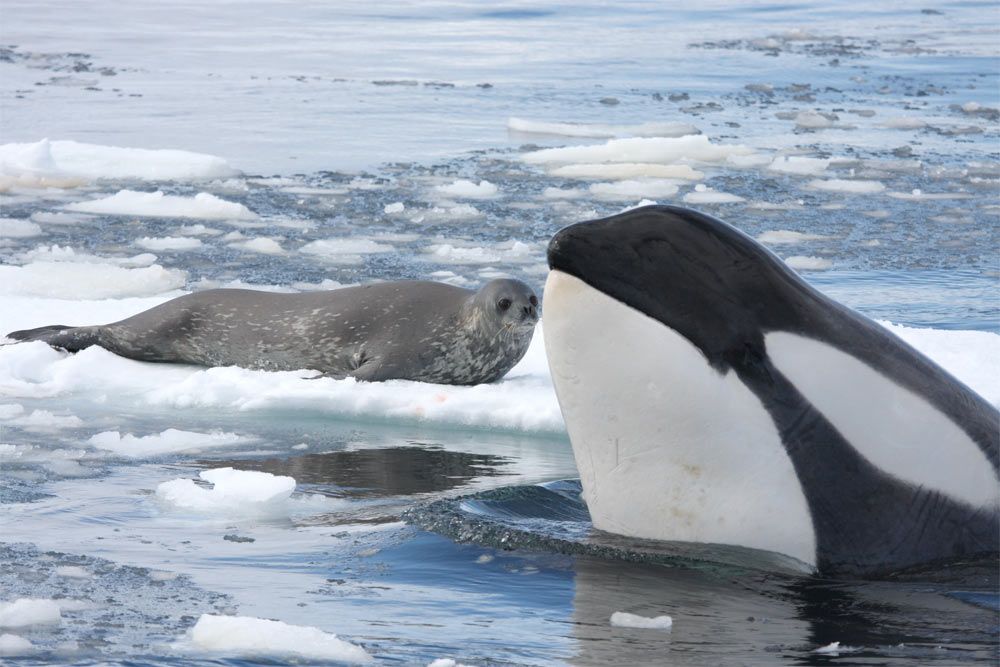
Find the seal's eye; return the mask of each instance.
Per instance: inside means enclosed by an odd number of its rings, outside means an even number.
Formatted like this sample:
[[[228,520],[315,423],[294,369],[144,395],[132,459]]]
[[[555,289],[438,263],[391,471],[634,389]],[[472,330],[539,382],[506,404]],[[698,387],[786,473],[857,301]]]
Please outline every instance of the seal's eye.
[[[505,297],[500,299],[497,303],[497,307],[502,311],[506,311],[511,307],[512,303],[510,299]]]
[[[530,302],[531,306],[536,307],[538,306],[538,300],[536,296],[532,295],[529,299],[529,304]]]

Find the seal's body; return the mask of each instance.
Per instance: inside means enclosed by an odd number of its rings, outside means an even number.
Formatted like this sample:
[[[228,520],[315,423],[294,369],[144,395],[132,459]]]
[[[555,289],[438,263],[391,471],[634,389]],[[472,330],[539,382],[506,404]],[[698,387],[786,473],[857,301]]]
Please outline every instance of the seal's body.
[[[525,355],[538,317],[538,301],[528,286],[518,280],[493,280],[477,292],[441,283],[422,281],[385,282],[321,292],[289,294],[237,289],[206,290],[179,297],[119,322],[101,326],[68,327],[57,325],[7,334],[11,338],[24,341],[37,340],[74,352],[96,344],[122,356],[143,361],[184,363],[269,370],[315,369],[331,377],[351,377],[372,381],[402,379],[447,384],[471,385],[499,380]]]
[[[908,567],[983,554],[996,556],[1000,542],[998,412],[992,405],[883,327],[820,293],[754,240],[718,219],[679,207],[651,206],[565,228],[552,239],[547,253],[551,270],[546,287],[545,341],[554,382],[595,526],[607,531],[645,538],[738,545],[789,554],[827,574],[875,576]]]

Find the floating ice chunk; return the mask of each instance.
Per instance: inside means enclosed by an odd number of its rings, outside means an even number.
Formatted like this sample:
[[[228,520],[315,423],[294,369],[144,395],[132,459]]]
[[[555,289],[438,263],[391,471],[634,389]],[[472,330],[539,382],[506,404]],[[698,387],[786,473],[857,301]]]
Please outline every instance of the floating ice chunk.
[[[456,204],[451,206],[439,207],[434,207],[430,212],[431,217],[449,219],[462,219],[478,217],[482,215],[481,211],[471,204]],[[414,219],[415,223],[421,220]]]
[[[587,191],[577,188],[566,188],[548,187],[543,190],[542,197],[545,199],[559,200],[572,199],[577,199],[586,195]]]
[[[772,163],[772,158],[766,154],[748,153],[750,154],[732,154],[726,157],[725,164],[736,168],[755,168],[767,166]]]
[[[781,173],[801,175],[818,175],[826,170],[830,163],[830,159],[813,158],[793,156],[777,156],[768,167],[768,170]]]
[[[178,232],[183,235],[190,236],[215,236],[221,234],[221,230],[208,227],[199,223],[192,225],[184,225],[178,228]]]
[[[227,467],[201,471],[199,478],[214,485],[210,490],[197,485],[190,479],[177,479],[162,483],[157,487],[156,496],[165,503],[176,508],[200,513],[229,516],[233,515],[242,516],[268,515],[286,512],[286,503],[296,486],[295,478],[256,471],[243,471]]]
[[[0,635],[0,657],[13,657],[25,655],[31,653],[35,646],[28,640],[16,635],[4,633]]]
[[[152,265],[157,259],[155,255],[148,253],[143,253],[129,257],[102,257],[75,250],[68,246],[61,246],[54,244],[50,246],[45,245],[37,246],[34,249],[17,254],[17,261],[24,263],[39,261],[56,262],[69,262],[112,265],[132,268],[139,267],[146,267]]]
[[[894,117],[885,120],[882,124],[883,127],[891,129],[905,129],[903,130],[920,129],[926,127],[927,123],[923,120],[915,117]]]
[[[92,577],[92,575],[89,571],[82,567],[76,566],[57,566],[55,569],[55,575],[62,577],[80,579],[88,579]],[[57,601],[61,610],[65,611],[69,610],[62,600]]]
[[[208,651],[251,657],[300,658],[361,664],[372,662],[372,656],[363,648],[340,639],[336,635],[322,631],[314,627],[289,625],[283,622],[250,617],[222,616],[203,614],[190,632],[190,640],[197,648]]]
[[[353,285],[355,283],[345,283],[327,278],[315,283],[303,282],[296,282],[291,284],[291,287],[300,291],[311,291],[332,290]]]
[[[828,259],[812,256],[791,256],[784,259],[785,263],[790,267],[797,270],[825,270],[832,267],[832,262]]]
[[[596,197],[607,200],[619,201],[645,197],[670,198],[678,192],[678,186],[671,181],[655,179],[647,180],[627,180],[610,183],[596,183],[589,186],[589,191]]]
[[[756,240],[762,243],[769,244],[793,244],[802,242],[826,239],[830,237],[815,234],[798,232],[789,230],[768,230],[759,235]]]
[[[735,203],[745,201],[743,197],[729,193],[719,192],[707,187],[703,184],[698,184],[694,191],[686,193],[682,198],[685,203],[694,204],[710,204]]]
[[[47,410],[35,409],[28,415],[15,417],[7,421],[6,423],[18,426],[30,431],[43,432],[50,432],[70,428],[79,428],[85,423],[74,415],[57,415]]]
[[[50,599],[42,599],[20,598],[13,602],[5,603],[0,603],[0,627],[7,628],[16,628],[40,625],[52,625],[61,623],[61,614],[58,604]]]
[[[813,650],[812,652],[816,654],[837,656],[842,653],[853,653],[861,650],[860,648],[843,645],[838,641],[836,641]]]
[[[837,192],[863,194],[879,193],[885,191],[885,186],[881,182],[869,180],[821,179],[816,179],[808,182],[807,187],[812,189],[831,192]]]
[[[610,618],[611,625],[617,627],[622,627],[646,629],[670,629],[672,626],[672,618],[667,615],[663,615],[655,617],[646,617],[625,612],[617,611],[612,614]]]
[[[182,251],[198,249],[202,247],[202,241],[196,238],[190,237],[143,237],[136,240],[136,244],[144,249],[158,251]]]
[[[974,196],[969,193],[958,192],[950,193],[927,193],[923,192],[919,189],[913,189],[911,193],[897,192],[891,191],[886,193],[890,198],[915,201],[942,200],[947,200],[968,199]]]
[[[44,139],[36,143],[0,145],[0,181],[5,176],[17,178],[34,176],[42,186],[59,179],[76,179],[78,183],[100,179],[133,179],[149,181],[177,181],[206,180],[231,177],[239,173],[223,159],[215,156],[179,150],[153,150],[107,146],[66,141],[51,141]]]
[[[809,111],[798,112],[794,119],[796,127],[807,129],[819,129],[834,127],[834,121],[824,115]]]
[[[461,246],[450,243],[441,243],[430,246],[428,250],[429,256],[438,263],[463,265],[474,264],[487,264],[520,263],[532,261],[537,255],[533,246],[518,240],[512,240],[493,246]]]
[[[269,237],[259,237],[251,239],[228,244],[232,247],[256,253],[277,255],[285,252],[277,239]]]
[[[28,220],[8,218],[0,218],[0,238],[26,238],[40,235],[43,229],[37,224]]]
[[[131,215],[147,217],[174,217],[219,220],[255,220],[259,217],[242,204],[221,199],[211,194],[202,192],[192,197],[166,195],[162,191],[150,192],[141,192],[129,190],[122,190],[112,196],[90,201],[73,203],[66,206],[66,210],[111,215]]]
[[[499,190],[496,185],[485,180],[482,180],[477,184],[469,180],[461,179],[450,184],[436,186],[435,191],[452,197],[474,199],[490,199],[495,197],[499,194]]]
[[[383,209],[385,213],[390,215],[395,214],[402,213],[405,209],[405,205],[401,202],[396,202],[386,205],[385,205]]]
[[[635,125],[580,124],[574,123],[534,121],[512,117],[508,121],[508,128],[516,132],[546,134],[575,137],[596,138],[645,137],[677,137],[700,134],[698,128],[686,123],[669,123],[651,122]]]
[[[537,165],[595,163],[641,163],[674,164],[684,161],[698,163],[717,163],[725,161],[730,155],[750,155],[753,149],[740,145],[712,144],[705,135],[694,135],[675,138],[643,138],[615,139],[599,145],[544,149],[523,155],[524,162]]]
[[[86,442],[94,447],[128,457],[146,457],[191,450],[226,446],[247,441],[247,439],[234,433],[215,431],[208,433],[193,432],[174,429],[168,429],[160,433],[137,437],[129,433],[123,435],[116,431],[109,431],[96,434]]]
[[[623,213],[632,210],[646,206],[657,205],[658,203],[657,201],[648,199],[642,199],[637,203],[633,205],[624,208],[618,213]],[[591,217],[595,218],[597,217],[596,213]]]
[[[360,264],[363,260],[363,255],[391,252],[396,249],[393,245],[359,237],[351,238],[335,238],[313,241],[301,247],[300,252],[320,257],[330,262],[338,264]]]
[[[427,664],[427,667],[473,667],[471,666],[456,662],[454,659],[448,658],[438,658]]]
[[[182,287],[186,282],[187,276],[186,272],[155,265],[139,268],[127,268],[110,264],[40,261],[21,266],[0,266],[0,294],[28,296],[51,297],[65,299],[96,299],[154,295]]]
[[[32,221],[45,224],[62,225],[70,225],[93,220],[94,216],[76,213],[40,211],[35,211],[31,216]]]
[[[687,165],[670,165],[639,163],[623,163],[619,164],[575,164],[562,166],[552,169],[549,173],[554,176],[579,179],[607,179],[618,180],[627,179],[650,178],[697,180],[704,178],[704,173],[693,169]]]

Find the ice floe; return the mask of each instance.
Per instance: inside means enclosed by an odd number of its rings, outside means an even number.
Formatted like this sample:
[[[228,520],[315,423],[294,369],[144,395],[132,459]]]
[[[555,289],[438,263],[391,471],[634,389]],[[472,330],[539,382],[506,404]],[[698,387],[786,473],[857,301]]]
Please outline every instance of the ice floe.
[[[669,615],[664,615],[653,617],[647,617],[620,611],[616,611],[611,615],[610,620],[611,625],[617,627],[621,627],[645,629],[670,629],[673,623],[672,619]]]
[[[232,247],[246,251],[264,254],[278,255],[285,252],[278,239],[269,237],[258,237],[246,240],[234,242],[229,244]]]
[[[811,270],[815,271],[828,269],[832,267],[832,262],[828,259],[812,256],[805,256],[797,255],[786,257],[784,260],[787,265],[792,268],[798,270]]]
[[[37,261],[21,266],[0,265],[0,295],[12,295],[50,297],[65,299],[95,299],[153,295],[179,288],[185,284],[187,277],[186,271],[165,268],[156,264],[139,268],[131,268],[110,264],[100,264],[87,261]]]
[[[548,171],[551,175],[560,177],[580,179],[607,179],[616,180],[649,178],[660,179],[699,180],[705,177],[704,172],[696,170],[687,165],[677,164],[670,165],[641,163],[619,163],[617,164],[573,164],[557,167]]]
[[[107,146],[69,141],[51,141],[45,139],[34,143],[12,143],[0,145],[0,191],[16,186],[27,187],[72,187],[97,180],[196,181],[230,177],[239,173],[223,159],[215,156],[179,150],[155,150]]]
[[[54,600],[47,599],[20,598],[12,602],[0,602],[0,628],[18,628],[42,625],[55,625],[61,623],[61,614],[59,606]]]
[[[650,122],[632,125],[583,124],[577,123],[535,121],[512,117],[507,122],[508,129],[517,132],[555,135],[586,138],[660,137],[677,137],[700,134],[700,130],[694,126],[686,123],[665,122]]]
[[[451,197],[471,199],[491,199],[497,197],[499,193],[498,187],[486,180],[482,180],[477,184],[469,180],[459,179],[450,184],[436,186],[435,190],[440,193]]]
[[[762,243],[769,244],[792,244],[810,241],[826,239],[830,237],[809,233],[800,232],[789,230],[768,230],[757,236],[756,240]]]
[[[613,139],[603,144],[544,149],[525,154],[523,158],[528,164],[545,165],[559,165],[587,163],[641,163],[674,164],[684,161],[694,163],[723,163],[730,155],[748,155],[753,153],[752,149],[741,145],[713,144],[705,135],[692,135],[675,138],[643,138]]]
[[[0,635],[0,657],[12,657],[21,656],[29,654],[34,650],[34,646],[31,641],[14,634],[5,633]]]
[[[274,475],[266,472],[238,470],[226,467],[203,471],[198,475],[202,481],[212,484],[212,489],[200,486],[190,479],[177,479],[159,484],[156,490],[156,497],[165,504],[177,509],[212,515],[245,517],[268,516],[287,513],[287,501],[295,489],[296,483],[292,477]]]
[[[205,433],[186,431],[171,428],[158,433],[142,436],[136,436],[130,433],[122,434],[117,431],[108,431],[95,434],[87,440],[87,444],[99,449],[132,458],[141,458],[185,451],[228,446],[239,443],[246,442],[248,438],[233,433],[217,431]]]
[[[249,657],[291,658],[359,664],[372,662],[372,656],[363,648],[314,627],[291,625],[284,622],[244,616],[224,616],[203,614],[189,633],[189,640],[194,647],[203,651]]]
[[[830,160],[828,159],[793,156],[777,156],[770,164],[767,169],[774,172],[800,175],[818,175],[824,172],[830,164]]]
[[[142,237],[136,240],[136,245],[148,250],[159,251],[180,251],[195,250],[200,248],[204,245],[201,240],[193,237]]]
[[[693,204],[712,204],[735,203],[744,201],[744,198],[730,193],[720,192],[707,187],[703,184],[698,184],[693,191],[686,193],[682,198],[684,203]]]
[[[646,180],[626,180],[608,183],[596,183],[589,186],[589,192],[600,199],[616,201],[633,200],[637,198],[669,198],[678,193],[678,186],[672,181],[660,179],[648,179]]]
[[[807,184],[808,188],[821,191],[860,194],[866,194],[881,193],[886,189],[884,184],[878,181],[868,180],[828,179],[814,179]]]
[[[306,244],[299,249],[300,252],[315,256],[336,264],[361,264],[364,255],[394,252],[395,246],[360,237],[351,237],[349,238],[332,238],[313,241]]]
[[[151,192],[143,192],[128,190],[122,190],[111,196],[91,201],[73,203],[66,206],[67,210],[79,212],[113,215],[127,215],[147,217],[174,217],[213,220],[255,220],[258,216],[242,204],[225,200],[208,193],[202,192],[192,197],[165,194],[161,191]]]
[[[42,228],[37,224],[29,220],[6,218],[0,218],[0,238],[25,238],[37,236],[42,234]]]

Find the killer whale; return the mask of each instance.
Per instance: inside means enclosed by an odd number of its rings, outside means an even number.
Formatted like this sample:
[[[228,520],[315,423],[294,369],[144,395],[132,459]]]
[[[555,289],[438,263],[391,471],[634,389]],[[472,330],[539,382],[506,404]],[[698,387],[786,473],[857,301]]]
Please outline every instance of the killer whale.
[[[551,371],[595,527],[635,537],[742,545],[792,555],[826,574],[876,576],[931,562],[997,554],[1000,550],[999,413],[992,405],[883,327],[815,290],[760,244],[728,224],[690,209],[651,205],[562,229],[549,243],[543,332]]]

